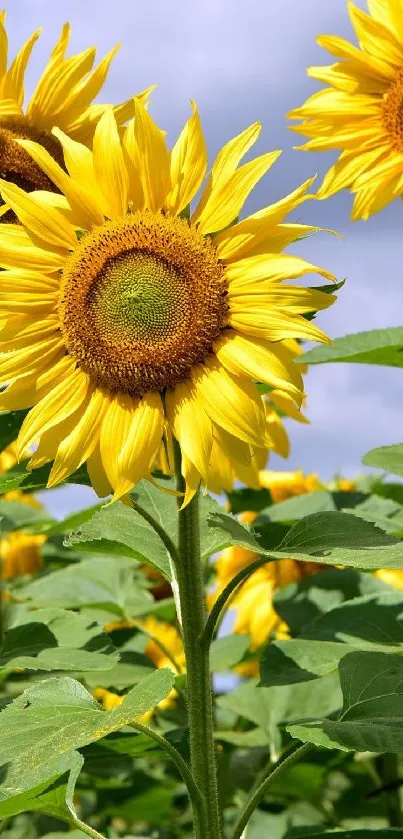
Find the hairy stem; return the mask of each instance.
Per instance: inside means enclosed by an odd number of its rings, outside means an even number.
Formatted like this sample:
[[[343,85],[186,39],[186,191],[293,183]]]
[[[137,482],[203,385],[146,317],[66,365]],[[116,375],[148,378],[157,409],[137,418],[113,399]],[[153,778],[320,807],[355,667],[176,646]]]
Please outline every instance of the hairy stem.
[[[75,827],[93,839],[105,839],[104,835],[100,833],[93,828],[88,825],[77,817],[73,817],[70,823],[72,827]]]
[[[254,811],[268,790],[279,777],[313,748],[312,744],[306,743],[295,750],[287,757],[285,758],[273,768],[268,771],[268,775],[263,779],[257,788],[253,788],[251,793],[244,806],[232,835],[232,839],[241,839],[244,831]]]
[[[206,620],[205,598],[202,565],[200,553],[200,538],[198,494],[196,494],[188,505],[178,512],[179,522],[179,561],[177,567],[177,572],[187,672],[187,691],[190,738],[191,767],[193,776],[206,804],[206,828],[204,833],[196,832],[197,839],[218,839],[222,836],[221,821],[218,799],[218,788],[215,751],[213,735],[213,709],[208,647],[200,642]],[[179,445],[175,442],[175,470],[178,490],[183,494],[185,487],[184,480],[181,473],[181,457]]]
[[[403,817],[400,798],[400,789],[398,765],[398,755],[394,753],[386,753],[379,756],[377,760],[377,766],[383,789],[383,793],[389,826],[394,828],[403,826]]]

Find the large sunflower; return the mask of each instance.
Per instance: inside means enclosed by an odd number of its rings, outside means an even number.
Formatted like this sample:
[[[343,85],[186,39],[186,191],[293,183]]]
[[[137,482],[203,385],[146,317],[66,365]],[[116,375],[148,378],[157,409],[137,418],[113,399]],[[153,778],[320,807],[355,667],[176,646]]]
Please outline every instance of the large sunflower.
[[[75,139],[87,144],[91,143],[96,126],[107,105],[91,104],[104,84],[111,63],[119,47],[114,48],[93,68],[96,52],[95,48],[91,47],[79,54],[66,58],[70,35],[70,24],[64,24],[60,38],[54,48],[29,102],[24,111],[24,77],[33,47],[40,33],[39,29],[25,42],[8,69],[8,41],[5,26],[5,11],[0,13],[0,173],[2,177],[30,191],[34,189],[54,189],[53,184],[42,170],[23,149],[14,142],[16,137],[31,139],[41,143],[60,164],[64,161],[60,142],[51,133],[51,129],[56,125]],[[133,99],[113,107],[116,119],[120,126],[133,115]]]
[[[352,214],[354,220],[367,218],[403,193],[403,5],[402,0],[368,0],[369,15],[349,2],[350,17],[358,40],[358,47],[339,37],[326,35],[318,37],[318,43],[336,57],[337,62],[330,66],[310,67],[307,74],[331,86],[314,94],[300,107],[288,114],[292,118],[302,118],[303,122],[293,129],[312,138],[299,148],[307,150],[340,149],[341,153],[337,162],[327,173],[318,194],[319,198],[326,198],[340,190],[347,188],[356,193]]]
[[[17,216],[21,225],[2,225],[0,235],[0,314],[9,317],[0,335],[0,384],[10,385],[0,397],[0,411],[33,406],[21,428],[18,442],[21,452],[29,445],[40,443],[30,462],[32,469],[54,459],[48,485],[55,486],[86,461],[94,489],[103,497],[112,489],[115,499],[125,495],[142,476],[148,476],[157,456],[165,429],[172,431],[180,444],[188,501],[201,481],[208,485],[211,459],[227,453],[234,462],[247,466],[262,448],[271,446],[263,400],[254,382],[263,382],[285,394],[298,406],[302,399],[301,380],[284,340],[301,337],[326,342],[326,337],[304,313],[327,307],[334,298],[320,291],[283,283],[312,271],[331,278],[330,274],[295,256],[281,254],[282,248],[313,228],[298,224],[281,224],[285,214],[303,201],[309,181],[290,195],[241,222],[234,223],[249,192],[277,158],[279,152],[267,153],[239,167],[238,163],[259,135],[260,125],[255,123],[220,151],[195,211],[190,215],[188,206],[203,182],[207,166],[205,144],[196,107],[170,153],[163,134],[137,98],[135,119],[130,122],[121,141],[112,109],[103,115],[95,131],[93,151],[54,128],[54,132],[64,149],[67,174],[42,146],[26,139],[18,141],[63,193],[26,193],[16,185],[1,182],[2,197]]]

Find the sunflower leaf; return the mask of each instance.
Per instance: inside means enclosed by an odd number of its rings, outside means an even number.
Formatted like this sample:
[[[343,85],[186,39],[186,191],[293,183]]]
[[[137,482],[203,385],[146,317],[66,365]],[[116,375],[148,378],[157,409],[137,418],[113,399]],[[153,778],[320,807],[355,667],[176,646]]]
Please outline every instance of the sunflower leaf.
[[[362,363],[398,367],[403,367],[403,327],[393,327],[385,329],[373,330],[349,335],[335,339],[331,345],[316,347],[295,359],[296,363],[302,363],[317,364],[333,362],[341,362]]]
[[[394,445],[380,447],[371,450],[363,456],[362,461],[365,465],[378,468],[390,473],[403,477],[403,444],[402,443]]]
[[[4,819],[25,812],[35,811],[44,813],[58,819],[69,822],[75,814],[73,803],[73,797],[75,785],[83,764],[83,758],[77,751],[72,751],[62,757],[58,757],[53,760],[34,767],[24,766],[19,778],[12,770],[12,764],[8,763],[2,767],[4,771],[0,787],[0,818]]]
[[[349,652],[339,663],[340,683],[344,700],[342,712],[337,720],[320,719],[301,725],[290,725],[286,728],[292,736],[300,740],[328,748],[364,752],[401,752],[403,748],[403,715],[402,711],[403,679],[403,659],[400,655],[369,651]]]

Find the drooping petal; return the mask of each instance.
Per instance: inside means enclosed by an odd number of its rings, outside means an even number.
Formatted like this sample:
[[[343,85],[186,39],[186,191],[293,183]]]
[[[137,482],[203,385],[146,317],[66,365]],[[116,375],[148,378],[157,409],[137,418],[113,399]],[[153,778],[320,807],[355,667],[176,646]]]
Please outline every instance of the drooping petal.
[[[134,413],[125,444],[118,459],[118,481],[114,489],[114,500],[118,499],[127,492],[143,477],[149,473],[155,460],[162,438],[164,426],[164,418],[162,402],[159,393],[149,392],[142,397]]]
[[[295,365],[289,363],[281,345],[246,336],[232,330],[224,334],[215,342],[214,349],[216,356],[228,371],[235,375],[249,377],[256,381],[265,383],[275,388],[282,388],[295,396],[301,393],[303,386],[302,378]]]
[[[86,399],[80,410],[80,417],[69,434],[63,437],[58,447],[48,481],[47,486],[52,487],[64,480],[76,470],[90,457],[99,441],[101,423],[108,404],[108,399],[101,389],[93,386],[88,389]]]
[[[168,390],[166,396],[166,404],[168,419],[173,432],[181,447],[181,451],[186,454],[189,460],[193,463],[205,482],[207,476],[213,438],[212,433],[212,424],[210,419],[196,395],[195,390],[189,382],[178,384],[173,391]]]
[[[55,385],[48,395],[41,400],[34,406],[25,419],[21,427],[18,439],[18,449],[21,453],[27,447],[38,441],[45,431],[64,420],[80,407],[85,399],[89,383],[88,376],[79,369],[76,369],[62,381]]]

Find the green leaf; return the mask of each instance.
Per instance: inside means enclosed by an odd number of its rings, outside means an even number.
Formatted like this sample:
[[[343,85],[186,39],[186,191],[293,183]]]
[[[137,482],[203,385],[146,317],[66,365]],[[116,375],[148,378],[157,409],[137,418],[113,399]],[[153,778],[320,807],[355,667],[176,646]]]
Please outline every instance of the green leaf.
[[[15,500],[0,499],[0,518],[1,522],[0,527],[1,531],[6,532],[17,530],[22,528],[32,530],[37,533],[43,530],[54,521],[44,509],[32,507],[28,505]]]
[[[3,785],[5,789],[16,785],[28,766],[35,772],[48,763],[50,754],[56,759],[67,755],[73,750],[98,740],[127,725],[162,701],[172,689],[174,678],[170,669],[160,669],[148,676],[126,694],[122,703],[112,711],[105,711],[80,683],[69,677],[47,679],[32,686],[0,713],[0,752],[3,763]]]
[[[373,364],[397,367],[403,367],[403,327],[391,327],[391,328],[367,331],[349,335],[335,339],[330,346],[316,347],[300,356],[296,359],[297,363],[317,364],[331,362],[347,362]]]
[[[304,725],[291,725],[286,728],[292,736],[298,739],[326,747],[363,752],[403,752],[403,658],[399,655],[362,651],[349,653],[339,664],[340,682],[344,700],[342,712],[338,720],[323,719]]]
[[[272,505],[261,511],[261,515],[267,516],[272,522],[293,521],[298,520],[308,515],[319,512],[332,511],[336,511],[337,508],[331,492],[324,490],[317,491],[303,494]]]
[[[112,669],[119,662],[119,654],[110,640],[98,624],[89,618],[59,609],[39,609],[19,616],[18,623],[13,625],[6,633],[0,659],[0,667],[7,670],[16,668],[34,670],[61,670],[76,671],[80,670],[101,671]]]
[[[240,487],[226,494],[230,505],[231,512],[235,515],[243,512],[249,510],[258,512],[269,506],[271,502],[271,497],[269,492],[266,488],[254,489],[247,487]]]
[[[289,686],[273,687],[267,688],[258,686],[257,680],[249,679],[231,692],[218,698],[217,703],[220,708],[228,709],[254,723],[267,735],[272,745],[272,754],[278,754],[281,747],[281,740],[278,729],[280,723],[309,718],[319,715],[318,708],[322,709],[319,714],[325,716],[341,708],[342,699],[337,678],[333,676],[327,676],[313,684],[308,683]]]
[[[371,575],[347,569],[330,568],[291,584],[277,591],[274,596],[274,606],[276,611],[289,627],[293,636],[300,635],[304,627],[310,624],[317,618],[338,606],[344,602],[363,595],[379,592],[391,592],[391,588],[380,580]]]
[[[233,545],[239,546],[260,553],[259,545],[251,532],[235,518],[231,514],[225,513],[220,505],[210,496],[206,495],[201,498],[200,512],[201,546],[202,558],[207,559],[215,553]]]
[[[210,650],[210,667],[213,672],[223,672],[227,671],[240,662],[248,649],[250,644],[250,636],[241,634],[237,635],[233,634],[215,640],[211,645]]]
[[[395,444],[397,445],[385,446],[376,448],[366,453],[362,459],[362,461],[365,465],[378,468],[390,473],[403,477],[403,444]]]
[[[270,555],[279,558],[285,556],[300,561],[314,561],[319,563],[353,567],[365,570],[375,570],[381,568],[390,568],[399,569],[403,568],[403,543],[379,529],[375,525],[349,513],[333,512],[324,512],[307,516],[292,527],[276,551],[270,551]]]
[[[140,586],[144,581],[143,577],[136,578],[136,568],[132,559],[120,557],[105,558],[90,558],[42,576],[23,586],[18,589],[18,596],[34,603],[35,607],[53,607],[76,609],[86,607],[100,607],[122,617],[128,617],[145,613],[153,600],[151,594]]]
[[[8,766],[2,767],[4,771],[0,787],[0,819],[7,818],[25,812],[38,811],[68,822],[74,814],[73,797],[75,785],[83,764],[83,758],[78,752],[74,751],[62,757],[43,764],[37,767],[31,767],[28,763],[19,777],[12,774],[8,775]]]
[[[31,472],[27,470],[24,464],[19,464],[0,476],[0,495],[18,489],[25,491],[33,491],[37,492],[46,488],[52,464],[48,464]],[[59,486],[65,483],[77,484],[91,486],[91,482],[88,475],[85,465],[84,465],[63,482]]]
[[[165,578],[170,579],[170,569],[167,551],[160,538],[149,524],[133,509],[121,502],[117,502],[112,505],[105,506],[95,512],[92,517],[66,538],[65,545],[69,547],[77,547],[81,550],[104,552],[109,555],[131,557],[139,561],[148,563],[158,569]],[[165,495],[159,490],[161,496]]]

